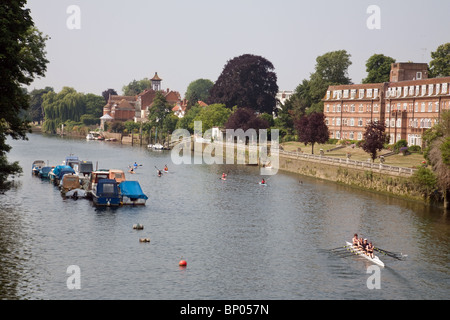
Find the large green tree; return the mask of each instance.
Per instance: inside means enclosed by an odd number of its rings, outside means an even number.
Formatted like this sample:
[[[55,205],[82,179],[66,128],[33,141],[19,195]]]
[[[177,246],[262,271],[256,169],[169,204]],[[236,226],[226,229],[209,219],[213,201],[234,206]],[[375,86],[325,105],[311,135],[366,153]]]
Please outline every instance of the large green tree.
[[[278,91],[277,78],[275,73],[273,64],[265,58],[260,56],[249,54],[244,54],[228,61],[219,77],[210,91],[209,104],[217,103],[224,104],[230,109],[235,106],[240,107],[247,107],[261,113],[272,113],[276,107],[276,95]]]
[[[351,55],[344,50],[339,50],[326,53],[316,58],[315,72],[310,75],[310,79],[304,79],[301,84],[298,85],[294,93],[288,101],[295,117],[297,118],[314,112],[323,112],[323,99],[329,86],[332,85],[343,85],[352,83],[348,75],[348,68],[352,63],[350,60]]]
[[[202,121],[202,130],[203,132],[214,127],[222,127],[231,115],[232,111],[223,104],[212,104],[205,107],[202,107],[199,112],[194,119],[194,121]]]
[[[209,93],[214,84],[211,80],[205,79],[199,79],[194,81],[193,81],[189,84],[186,92],[185,97],[188,101],[188,106],[189,108],[193,106],[199,102],[197,101],[201,101],[205,102],[208,101],[210,93]]]
[[[86,107],[84,94],[78,92],[74,89],[69,87],[65,87],[58,93],[51,91],[43,95],[43,101],[42,105],[44,109],[45,117],[43,125],[43,130],[54,134],[59,126],[68,120],[76,122],[80,121],[82,115],[86,114]]]
[[[351,55],[345,50],[339,50],[326,53],[324,55],[317,57],[316,61],[315,72],[311,75],[309,83],[309,92],[311,100],[311,106],[309,112],[323,112],[323,99],[329,86],[332,85],[344,85],[351,84],[352,82],[348,74],[348,68],[352,63],[350,60]]]
[[[136,80],[131,81],[128,85],[123,86],[122,90],[124,95],[127,96],[133,96],[137,95],[141,93],[145,90],[151,88],[151,82],[148,78],[144,78],[144,79],[138,81]]]
[[[396,62],[396,60],[390,57],[386,56],[382,54],[374,54],[367,60],[366,65],[367,77],[361,81],[364,83],[378,83],[389,82],[390,78],[391,64]]]
[[[430,54],[432,59],[429,64],[430,72],[430,77],[443,77],[450,76],[450,43],[446,43],[439,46],[435,51]]]
[[[28,111],[29,117],[32,121],[40,123],[44,121],[44,110],[42,106],[43,99],[42,96],[47,93],[55,90],[51,87],[46,87],[43,89],[34,89],[29,93],[30,101],[30,107]]]
[[[6,144],[7,136],[17,139],[26,139],[26,134],[29,130],[29,124],[21,115],[29,106],[29,97],[23,87],[31,84],[36,77],[44,76],[48,61],[45,57],[45,42],[48,38],[35,28],[29,9],[25,8],[26,0],[1,0],[0,5],[0,102],[0,188],[7,186],[7,177],[21,170],[17,162],[11,164],[7,161],[6,154],[12,148]]]

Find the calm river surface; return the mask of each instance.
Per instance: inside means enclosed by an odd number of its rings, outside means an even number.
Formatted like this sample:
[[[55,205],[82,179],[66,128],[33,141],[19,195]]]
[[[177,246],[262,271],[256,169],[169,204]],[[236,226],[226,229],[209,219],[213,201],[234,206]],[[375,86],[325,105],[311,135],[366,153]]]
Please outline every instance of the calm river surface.
[[[238,165],[172,165],[170,151],[159,152],[120,144],[31,134],[28,141],[8,141],[14,147],[8,155],[9,161],[19,161],[25,171],[13,189],[0,196],[0,299],[141,299],[160,300],[191,299],[228,300],[243,299],[284,300],[322,299],[448,299],[450,291],[450,217],[438,208],[429,208],[419,204],[282,172],[269,178],[267,188],[258,184],[261,178],[257,167]],[[135,175],[127,175],[128,180],[138,180],[149,198],[145,207],[123,207],[116,209],[97,210],[87,199],[63,199],[56,187],[31,175],[31,163],[41,158],[53,165],[60,164],[69,153],[98,164],[98,168],[125,169],[136,161],[140,165]],[[380,269],[380,288],[369,289],[367,283],[372,273],[367,273],[370,263],[361,257],[335,254],[331,249],[345,245],[355,232],[373,240],[376,246],[409,255],[404,262],[380,255],[387,267]],[[68,290],[68,266],[79,265],[81,289]],[[167,163],[170,173],[157,177],[155,167],[162,168]],[[187,262],[187,268],[180,268],[177,264],[183,257]],[[137,223],[144,224],[144,230],[133,230],[132,226]],[[150,237],[151,243],[139,243],[140,237]],[[228,173],[227,182],[219,179],[223,171]]]

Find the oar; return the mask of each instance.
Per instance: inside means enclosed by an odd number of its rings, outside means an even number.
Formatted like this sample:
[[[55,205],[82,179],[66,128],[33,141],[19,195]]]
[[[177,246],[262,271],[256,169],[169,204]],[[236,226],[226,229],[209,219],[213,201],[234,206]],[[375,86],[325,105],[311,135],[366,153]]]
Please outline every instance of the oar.
[[[398,253],[392,252],[376,247],[374,247],[374,250],[378,251],[378,252],[383,254],[397,259],[400,260],[408,255],[403,255],[402,253]]]
[[[351,246],[349,245],[345,245],[345,246],[334,248],[329,250],[332,250],[330,251],[339,250],[345,250],[343,249],[348,250],[347,248]]]

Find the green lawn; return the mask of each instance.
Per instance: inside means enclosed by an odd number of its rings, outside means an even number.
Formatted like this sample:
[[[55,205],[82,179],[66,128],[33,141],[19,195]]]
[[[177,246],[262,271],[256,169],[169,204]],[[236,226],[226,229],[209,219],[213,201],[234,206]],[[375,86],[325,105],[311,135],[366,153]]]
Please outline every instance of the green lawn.
[[[334,144],[315,144],[314,149],[314,154],[319,155],[320,153],[320,149],[324,149],[324,155],[328,157],[333,157],[346,158],[348,153],[350,153],[351,157],[350,159],[360,161],[367,161],[371,156],[360,148],[353,148],[349,146],[341,149],[328,152],[326,151],[339,146]],[[422,154],[418,153],[413,153],[410,155],[404,156],[401,154],[386,157],[384,164],[393,166],[397,166],[409,168],[420,166],[424,158]],[[285,151],[297,151],[299,147],[303,153],[311,154],[312,149],[311,145],[306,146],[302,143],[298,142],[287,142],[281,144]],[[388,150],[381,150],[378,155],[382,155],[391,152]],[[377,158],[374,163],[380,163],[379,159]]]

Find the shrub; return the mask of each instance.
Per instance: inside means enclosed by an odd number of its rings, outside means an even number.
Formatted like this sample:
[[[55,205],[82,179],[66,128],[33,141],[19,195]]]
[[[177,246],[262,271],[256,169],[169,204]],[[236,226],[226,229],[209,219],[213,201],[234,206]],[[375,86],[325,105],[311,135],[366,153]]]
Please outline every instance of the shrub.
[[[401,147],[407,147],[407,145],[408,145],[406,140],[402,139],[402,140],[397,141],[394,146],[394,151],[399,152]]]
[[[437,189],[437,178],[433,171],[429,169],[424,167],[420,167],[414,174],[411,178],[411,180],[415,186],[415,188],[421,192],[425,195],[425,197],[429,198],[432,193]]]
[[[413,145],[413,146],[408,147],[408,151],[413,152],[421,152],[421,147],[417,145]]]

